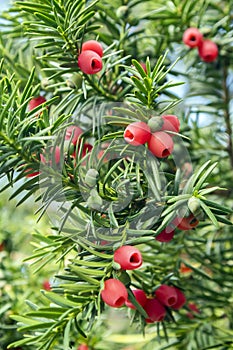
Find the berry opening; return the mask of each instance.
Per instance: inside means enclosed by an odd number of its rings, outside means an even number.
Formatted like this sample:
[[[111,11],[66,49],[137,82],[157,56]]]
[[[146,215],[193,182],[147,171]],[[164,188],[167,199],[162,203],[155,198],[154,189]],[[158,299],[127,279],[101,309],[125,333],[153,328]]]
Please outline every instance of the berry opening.
[[[171,306],[177,302],[175,301],[177,301],[175,297],[172,297],[168,298],[168,304]]]
[[[130,258],[130,263],[135,264],[137,264],[141,262],[140,256],[136,253],[135,253],[131,255]]]
[[[126,130],[125,132],[125,136],[124,134],[125,138],[126,138],[130,140],[131,142],[134,138],[133,132],[132,134],[130,131],[131,130]]]
[[[190,39],[190,41],[195,42],[196,42],[196,37],[195,36],[191,36]]]
[[[101,66],[101,61],[100,61],[97,59],[93,58],[91,64],[92,69],[95,71],[95,70],[99,71],[102,67]]]
[[[162,153],[162,157],[166,157],[170,155],[170,153],[169,149],[164,149]]]
[[[118,307],[122,306],[125,302],[125,301],[124,297],[119,297],[115,302],[115,306]]]
[[[198,221],[194,216],[194,219],[193,217],[191,221],[190,219],[190,222],[189,222],[191,226],[195,226],[198,222]]]

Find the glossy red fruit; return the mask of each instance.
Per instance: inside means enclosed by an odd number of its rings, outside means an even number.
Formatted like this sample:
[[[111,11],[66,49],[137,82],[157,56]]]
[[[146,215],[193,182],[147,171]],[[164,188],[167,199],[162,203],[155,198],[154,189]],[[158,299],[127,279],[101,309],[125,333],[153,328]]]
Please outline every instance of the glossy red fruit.
[[[133,292],[133,293],[137,302],[143,307],[144,307],[145,303],[146,305],[147,299],[146,295],[144,291],[140,289],[136,289],[131,291]],[[136,308],[128,299],[125,303],[126,306],[133,309],[137,309]]]
[[[87,344],[83,344],[79,345],[79,346],[77,350],[89,350],[89,348]]]
[[[177,295],[177,300],[175,304],[171,306],[173,310],[174,309],[177,310],[181,308],[186,302],[186,298],[183,292],[178,288],[174,287]]]
[[[212,62],[216,60],[218,56],[218,47],[213,41],[206,39],[207,40],[203,40],[202,44],[198,47],[198,52],[201,59],[206,62]]]
[[[194,303],[190,303],[186,306],[188,306],[189,310],[191,310],[191,312],[187,312],[186,316],[191,319],[195,318],[194,317],[194,313],[200,313],[200,311],[196,304]]]
[[[170,228],[170,230],[167,228],[165,229],[159,234],[155,237],[156,240],[160,242],[169,242],[173,239],[175,232],[175,231]]]
[[[193,270],[189,267],[187,266],[182,262],[180,266],[179,271],[181,274],[189,274],[193,272]]]
[[[147,73],[147,71],[146,64],[142,62],[140,62],[140,64],[142,67],[145,73]]]
[[[40,171],[30,172],[33,170],[29,168],[28,170],[27,168],[26,175],[24,175],[28,178],[34,177],[40,174]]]
[[[195,303],[189,303],[188,306],[189,309],[194,312],[199,313],[200,313],[200,311]]]
[[[200,46],[203,40],[203,37],[201,33],[197,28],[191,27],[186,30],[183,35],[183,40],[184,44],[185,44],[191,48],[197,47]]]
[[[92,150],[93,146],[91,144],[87,143],[85,143],[83,147],[82,156],[83,157]]]
[[[128,298],[128,293],[126,288],[124,284],[120,281],[112,278],[107,280],[104,283],[104,288],[101,292],[101,296],[103,301],[109,306],[118,308],[124,305],[126,301]]]
[[[103,55],[103,48],[102,46],[98,41],[94,40],[90,40],[88,41],[87,41],[82,44],[82,50],[81,48],[82,53],[84,51],[90,50],[96,52],[101,58]]]
[[[85,73],[86,74],[95,74],[101,70],[102,68],[102,60],[100,56],[95,52],[90,50],[84,50],[86,51],[82,51],[80,55],[78,57],[78,65],[81,71]]]
[[[135,122],[131,124],[129,124],[125,130],[124,134],[124,138],[126,142],[134,146],[139,146],[148,142],[151,136],[151,132],[149,127],[146,123],[139,121],[141,122]]]
[[[163,131],[157,131],[159,132],[152,133],[150,140],[148,142],[148,147],[149,149],[155,156],[159,158],[163,158],[167,157],[172,153],[174,146],[174,144],[171,136],[170,136],[166,133]]]
[[[66,129],[65,138],[66,141],[69,141],[71,138],[72,136],[72,141],[71,139],[72,144],[76,145],[77,142],[80,136],[83,132],[83,130],[77,126],[72,125],[70,126]]]
[[[54,160],[57,165],[60,163],[60,149],[57,145],[55,148],[55,151],[53,147],[50,149],[49,159],[47,160],[45,156],[42,154],[40,154],[40,157],[41,163],[46,164],[51,166],[53,164],[53,160]],[[50,158],[54,158],[52,159]]]
[[[195,218],[193,214],[190,214],[188,217],[180,218],[179,217],[173,220],[173,223],[178,229],[183,230],[189,230],[195,228],[199,223],[199,221]]]
[[[121,268],[124,270],[133,270],[139,268],[142,264],[142,257],[140,251],[136,248],[132,246],[128,245],[126,245],[117,249],[114,253],[114,261],[120,264]]]
[[[162,284],[155,292],[155,294],[160,303],[169,307],[170,307],[176,304],[178,296],[177,298],[177,295],[176,290],[174,287]]]
[[[163,320],[166,314],[166,310],[163,305],[159,302],[159,300],[155,298],[151,299],[147,299],[147,301],[144,307],[144,309],[146,312],[148,316],[148,317],[146,320],[147,323],[158,322]]]
[[[87,143],[86,142],[83,146],[81,157],[82,158],[92,150],[93,146],[91,144]],[[75,159],[76,157],[76,148],[72,155]],[[85,161],[81,164],[83,165],[86,164]]]
[[[47,101],[46,100],[43,96],[39,96],[34,98],[29,102],[29,103],[28,107],[29,111],[33,110],[33,109],[42,104]]]
[[[165,131],[170,131],[178,133],[180,129],[180,122],[177,116],[173,115],[163,115],[162,118],[164,122],[161,129]],[[172,136],[171,133],[170,136]]]

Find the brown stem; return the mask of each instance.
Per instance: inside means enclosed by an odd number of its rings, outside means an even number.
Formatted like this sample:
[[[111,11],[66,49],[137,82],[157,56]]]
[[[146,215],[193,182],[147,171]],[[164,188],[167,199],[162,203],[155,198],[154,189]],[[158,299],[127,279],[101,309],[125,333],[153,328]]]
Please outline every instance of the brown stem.
[[[233,132],[231,124],[229,107],[230,103],[230,99],[229,90],[227,84],[228,69],[226,64],[224,64],[223,71],[223,93],[224,93],[223,97],[225,106],[224,111],[224,118],[226,126],[226,131],[228,135],[228,142],[227,151],[229,155],[231,167],[233,168],[233,141],[232,143]]]

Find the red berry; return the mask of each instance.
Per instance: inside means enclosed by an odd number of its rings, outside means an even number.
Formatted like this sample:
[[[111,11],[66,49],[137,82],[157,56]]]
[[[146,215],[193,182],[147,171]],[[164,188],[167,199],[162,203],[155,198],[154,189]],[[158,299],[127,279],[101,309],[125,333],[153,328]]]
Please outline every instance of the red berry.
[[[191,312],[187,312],[186,315],[189,319],[193,319],[194,317],[193,313]]]
[[[71,138],[72,136],[72,141],[71,139],[72,144],[76,145],[77,142],[80,136],[83,132],[83,130],[77,126],[74,126],[72,125],[70,126],[66,129],[65,138],[66,141],[69,141]]]
[[[182,262],[180,266],[179,272],[182,274],[190,273],[194,271],[189,267],[187,266]]]
[[[199,30],[196,28],[191,27],[186,30],[183,35],[183,40],[184,44],[185,44],[191,48],[197,47],[200,46],[203,40],[203,37]]]
[[[147,302],[147,298],[145,292],[143,290],[139,289],[134,289],[136,290],[132,290],[133,293],[137,302],[143,307],[146,303]],[[136,308],[128,299],[125,303],[126,306],[133,309],[137,309]]]
[[[159,321],[158,322],[163,320],[166,314],[166,310],[162,304],[155,298],[151,299],[147,299],[147,301],[144,307],[144,309],[146,312],[148,316],[148,320],[147,318],[146,321],[148,323]]]
[[[43,96],[39,96],[34,98],[29,102],[29,103],[28,107],[29,111],[33,110],[33,109],[42,104],[47,101],[46,100]]]
[[[157,131],[159,132],[152,133],[150,140],[148,142],[148,147],[149,149],[155,156],[159,158],[163,158],[167,157],[172,153],[174,146],[174,144],[171,136],[166,133],[162,131]]]
[[[203,61],[207,62],[211,62],[215,61],[218,56],[218,46],[212,41],[207,39],[202,42],[198,49],[199,55]]]
[[[142,264],[142,257],[140,251],[136,248],[132,246],[127,245],[119,248],[114,252],[114,261],[120,264],[121,268],[124,270],[131,270],[139,268]]]
[[[87,143],[85,143],[83,147],[82,156],[83,157],[92,150],[93,146],[91,144]]]
[[[98,41],[94,40],[91,40],[87,41],[82,44],[82,50],[81,48],[82,53],[84,51],[90,50],[93,51],[99,55],[101,58],[103,55],[103,50],[102,46]]]
[[[77,350],[89,350],[88,346],[86,344],[83,344],[79,345],[79,346]]]
[[[95,52],[90,50],[86,50],[82,52],[81,53],[78,57],[78,65],[81,71],[85,73],[86,74],[95,74],[101,70],[102,68],[102,60],[100,56]]]
[[[188,308],[192,311],[196,313],[200,313],[200,311],[195,303],[188,303]]]
[[[165,131],[170,131],[178,133],[180,129],[180,122],[176,115],[163,115],[162,118],[164,122],[161,129]],[[172,136],[171,134],[170,136]]]
[[[147,73],[147,71],[146,64],[142,62],[140,62],[140,64],[142,67],[145,73]]]
[[[60,163],[60,149],[57,145],[55,148],[55,151],[53,147],[50,149],[49,160],[47,160],[45,156],[42,154],[40,154],[40,157],[41,163],[46,164],[51,166],[53,164],[53,160],[50,158],[52,157],[57,165]]]
[[[34,177],[40,174],[40,171],[30,172],[33,170],[30,168],[26,170],[28,171],[27,172],[25,176],[28,178]]]
[[[83,146],[81,156],[82,159],[85,156],[92,150],[93,146],[91,144],[87,143],[86,142]],[[76,167],[76,157],[77,153],[76,152],[76,148],[72,155],[72,158],[73,156],[75,160],[74,162]],[[82,166],[85,166],[86,164],[86,160],[85,160],[81,162]],[[77,151],[78,153],[80,152],[78,151]]]
[[[146,123],[142,122],[135,122],[133,123],[128,125],[124,133],[124,138],[126,142],[134,146],[138,146],[144,144],[149,141],[149,140],[151,136],[151,132],[149,127]]]
[[[47,280],[45,280],[42,285],[43,285],[43,289],[49,291],[51,290],[51,286],[49,281]]]
[[[178,229],[183,230],[189,230],[195,228],[199,223],[199,221],[195,218],[193,214],[190,214],[188,217],[180,218],[179,217],[173,220],[173,222],[172,222]]]
[[[175,288],[171,286],[165,285],[162,284],[155,292],[155,294],[157,298],[162,304],[167,306],[170,307],[176,304],[177,300],[177,294]]]
[[[175,304],[171,306],[173,309],[177,310],[181,308],[186,302],[186,298],[183,292],[179,289],[175,287],[173,288],[175,289],[177,296],[177,300]]]
[[[109,306],[118,308],[124,305],[126,301],[128,298],[128,293],[126,288],[124,284],[120,281],[112,278],[113,279],[109,279],[104,282],[104,288],[101,292],[101,296],[103,301]]]
[[[195,303],[190,303],[189,302],[188,307],[191,311],[192,312],[187,312],[186,315],[188,318],[193,319],[194,317],[194,313],[200,313],[200,311]]]
[[[81,157],[82,158],[88,153],[92,150],[93,146],[91,144],[87,143],[86,142],[83,146]],[[75,159],[76,157],[76,148],[74,152],[72,155]],[[82,163],[83,164],[86,162]]]
[[[175,232],[175,231],[168,227],[165,229],[159,234],[155,237],[156,240],[160,242],[168,242],[172,240],[174,236]]]

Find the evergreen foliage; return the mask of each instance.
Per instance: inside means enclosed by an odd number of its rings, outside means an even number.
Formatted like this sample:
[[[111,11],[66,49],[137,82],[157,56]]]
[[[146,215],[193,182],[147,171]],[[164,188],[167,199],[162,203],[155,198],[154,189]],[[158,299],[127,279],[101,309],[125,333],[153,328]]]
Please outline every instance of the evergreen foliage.
[[[17,206],[33,201],[38,205],[35,214],[38,221],[47,215],[50,221],[50,229],[37,229],[33,235],[34,251],[25,256],[26,272],[13,264],[14,254],[9,244],[9,235],[1,228],[0,237],[2,241],[1,280],[0,325],[1,349],[72,350],[84,342],[92,350],[125,349],[128,344],[134,349],[173,349],[182,350],[233,349],[232,238],[232,202],[233,138],[232,120],[233,16],[232,0],[161,0],[157,1],[125,0],[111,1],[61,0],[25,0],[12,2],[10,9],[1,14],[0,53],[1,59],[0,74],[0,176],[2,180],[1,193],[11,188],[11,200],[18,199]],[[175,144],[174,153],[167,158],[158,159],[149,152],[147,146],[130,146],[124,140],[124,129],[135,121],[147,122],[151,117],[176,113],[181,123],[180,134],[168,131]],[[146,312],[133,296],[132,289],[140,288],[150,297],[161,284],[171,284],[182,290],[188,301],[179,311],[168,308],[164,321],[146,324]],[[190,27],[198,27],[205,38],[210,38],[218,45],[219,53],[217,60],[211,63],[202,62],[197,51],[186,47],[182,41],[183,32]],[[86,75],[79,68],[77,62],[83,42],[93,38],[104,44],[103,67],[99,74]],[[101,295],[105,279],[117,278],[126,286],[129,298],[136,309],[112,310],[104,304]],[[143,264],[138,270],[124,271],[113,259],[114,251],[122,245],[136,246],[142,252]],[[162,243],[156,240],[157,235],[172,224],[174,218],[194,215],[199,222],[196,228],[186,231],[175,228],[175,236],[170,242]],[[37,292],[47,268],[52,269],[53,278],[52,289]],[[73,124],[83,130],[78,142],[72,143],[73,131],[68,141],[66,137],[67,128]],[[31,110],[27,107],[32,98],[41,95],[47,101]],[[14,279],[21,281],[22,286],[14,286]],[[119,324],[115,331],[111,323],[116,320]],[[12,283],[13,287],[9,296],[7,285]],[[28,291],[23,279],[30,281]],[[14,249],[25,249],[19,243]],[[190,309],[190,303],[198,309]]]

